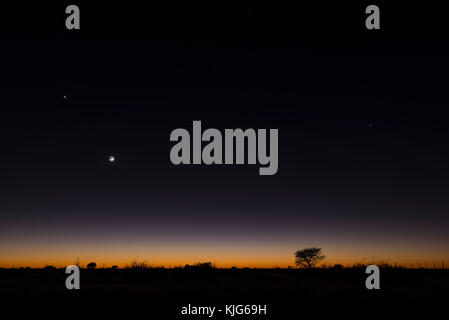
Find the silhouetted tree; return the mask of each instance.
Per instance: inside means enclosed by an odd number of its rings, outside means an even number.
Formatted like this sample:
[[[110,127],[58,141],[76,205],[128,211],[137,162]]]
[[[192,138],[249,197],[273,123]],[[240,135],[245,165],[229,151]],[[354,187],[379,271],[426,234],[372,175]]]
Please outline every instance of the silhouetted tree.
[[[118,269],[118,266],[116,265],[112,265],[112,267],[110,268],[114,269]]]
[[[297,250],[295,253],[295,262],[296,266],[303,266],[308,268],[309,269],[313,267],[325,258],[325,255],[322,254],[322,250],[323,249],[314,247],[312,248],[306,248],[301,250]]]
[[[95,269],[97,265],[96,264],[95,262],[91,262],[87,264],[87,268],[90,269]]]

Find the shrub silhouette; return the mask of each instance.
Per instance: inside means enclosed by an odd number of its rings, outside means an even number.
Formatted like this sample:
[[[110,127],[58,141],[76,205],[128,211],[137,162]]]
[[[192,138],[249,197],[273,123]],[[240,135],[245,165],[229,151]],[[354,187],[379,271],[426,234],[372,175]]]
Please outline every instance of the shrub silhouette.
[[[81,269],[82,268],[82,264],[79,258],[77,258],[74,262],[73,264],[77,266]]]
[[[297,250],[295,253],[295,263],[299,268],[299,266],[306,267],[309,269],[313,268],[314,266],[325,258],[325,255],[322,254],[322,250],[323,249],[314,247],[312,248],[306,248],[301,250]]]
[[[116,265],[112,265],[112,267],[111,268],[115,270],[116,269],[118,269],[118,266]]]
[[[354,263],[352,267],[354,269],[364,269],[369,265],[375,265],[379,267],[380,268],[392,268],[392,266],[388,263],[388,259],[382,258],[373,258],[369,261],[362,261]]]
[[[201,263],[199,262],[193,265],[186,264],[184,268],[184,269],[197,270],[210,270],[215,269],[215,265],[211,262],[203,262]]]
[[[91,262],[87,264],[87,268],[90,269],[95,269],[97,265],[96,264],[95,262]]]
[[[198,263],[193,266],[199,269],[213,269],[216,267],[210,262],[205,262],[201,263]]]
[[[43,269],[48,271],[49,270],[54,270],[57,268],[55,266],[51,265],[45,265]]]
[[[138,270],[145,270],[150,268],[150,264],[149,266],[144,260],[142,261],[137,260],[139,259],[134,259],[131,263],[131,264],[126,266],[127,269]]]

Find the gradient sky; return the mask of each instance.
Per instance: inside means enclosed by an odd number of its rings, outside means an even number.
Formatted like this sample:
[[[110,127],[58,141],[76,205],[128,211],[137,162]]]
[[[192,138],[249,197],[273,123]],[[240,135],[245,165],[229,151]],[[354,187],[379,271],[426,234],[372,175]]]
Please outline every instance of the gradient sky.
[[[52,21],[28,34],[26,30],[8,38],[9,50],[2,55],[0,85],[0,155],[0,267],[19,266],[68,265],[76,259],[101,265],[124,265],[137,258],[156,265],[175,265],[211,260],[219,266],[292,266],[294,250],[310,246],[322,247],[329,263],[348,263],[379,258],[403,264],[449,262],[449,190],[447,105],[447,56],[440,40],[422,42],[396,38],[400,30],[378,36],[367,35],[348,18],[343,25],[345,36],[338,39],[324,27],[317,29],[318,37],[305,36],[303,25],[287,13],[255,7],[215,13],[207,18],[210,28],[201,29],[201,16],[190,17],[198,23],[177,34],[172,27],[149,34],[156,21],[144,26],[128,16],[131,26],[114,27],[109,34],[86,13],[86,30],[72,35]],[[192,120],[201,120],[204,128],[279,128],[279,172],[273,176],[258,176],[258,166],[173,166],[169,158],[171,130],[179,127],[191,130]],[[284,21],[268,31],[267,23],[272,18]],[[234,26],[223,25],[230,13],[235,19]],[[107,161],[110,154],[118,159],[112,164]],[[182,25],[183,19],[176,15],[175,21]]]

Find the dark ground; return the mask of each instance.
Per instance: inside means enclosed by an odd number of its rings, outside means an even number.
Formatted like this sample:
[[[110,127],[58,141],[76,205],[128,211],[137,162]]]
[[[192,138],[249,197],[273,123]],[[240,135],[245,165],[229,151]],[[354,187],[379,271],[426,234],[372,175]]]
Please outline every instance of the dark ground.
[[[267,316],[233,316],[215,315],[213,319],[285,319],[297,315],[314,314],[322,316],[327,314],[351,316],[396,314],[400,316],[406,314],[413,313],[419,309],[427,309],[430,315],[444,305],[449,297],[449,270],[417,269],[381,269],[381,290],[366,290],[365,285],[366,274],[363,269],[320,270],[252,269],[179,270],[167,269],[132,270],[118,269],[81,270],[81,289],[68,291],[65,287],[66,274],[63,269],[50,270],[34,269],[2,269],[0,273],[0,294],[2,301],[9,302],[4,306],[22,306],[16,311],[37,314],[44,314],[48,317],[59,316],[67,313],[94,316],[128,317],[138,314],[152,318],[157,314],[159,319],[206,319],[207,316],[186,317],[180,314],[181,307],[190,304],[198,306],[213,306],[224,309],[226,304],[248,304],[267,305]]]

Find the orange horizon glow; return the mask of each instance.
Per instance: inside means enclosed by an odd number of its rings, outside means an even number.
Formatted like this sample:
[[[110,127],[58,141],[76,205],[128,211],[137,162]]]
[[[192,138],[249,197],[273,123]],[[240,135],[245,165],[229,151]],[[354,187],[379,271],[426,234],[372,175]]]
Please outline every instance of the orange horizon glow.
[[[218,264],[208,260],[201,261],[173,263],[151,263],[146,260],[138,260],[144,262],[151,268],[166,268],[168,269],[180,267],[182,268],[186,265],[193,265],[197,263],[211,262],[217,269],[228,269],[232,267],[240,268],[271,269],[280,268],[284,269],[297,267],[293,263],[287,264],[260,264],[230,263]],[[415,268],[436,269],[446,269],[449,265],[448,261],[431,261],[400,263],[387,261],[389,265],[394,266],[411,269]],[[0,264],[0,268],[8,269],[21,268],[33,268],[37,269],[46,267],[47,266],[53,266],[57,268],[64,268],[75,263],[75,261],[68,262],[50,263],[4,263]],[[130,265],[132,261],[129,261],[118,263],[103,261],[90,260],[86,262],[82,261],[80,265],[82,268],[86,268],[87,263],[94,262],[97,264],[96,268],[110,268],[115,265],[119,268],[126,268]],[[346,268],[359,263],[370,264],[372,263],[369,261],[357,261],[349,262],[337,261],[331,262],[329,261],[318,264],[317,267],[331,267],[337,264],[339,264]]]
[[[218,268],[229,268],[233,267],[242,268],[246,267],[253,268],[283,268],[294,267],[294,250],[290,252],[283,251],[284,254],[260,255],[249,252],[236,252],[236,254],[210,254],[195,252],[173,253],[175,252],[139,255],[133,254],[121,254],[114,252],[105,252],[97,254],[93,252],[80,252],[72,258],[67,256],[71,254],[61,252],[38,256],[36,252],[27,254],[13,254],[7,259],[4,255],[0,260],[0,268],[18,268],[22,267],[41,268],[50,265],[60,268],[75,264],[76,260],[84,267],[91,262],[95,262],[98,268],[109,268],[114,265],[123,268],[130,265],[134,261],[145,262],[148,266],[169,268],[178,267],[183,267],[187,264],[191,265],[200,262],[211,262]],[[446,268],[449,264],[449,257],[427,256],[421,259],[415,254],[410,254],[406,256],[379,254],[369,257],[361,255],[357,256],[339,253],[334,254],[324,251],[327,257],[320,265],[331,266],[338,264],[348,267],[358,263],[367,264],[383,261],[393,266],[399,266],[409,268]]]
[[[360,232],[360,228],[347,227],[334,231],[320,225],[318,231],[299,225],[298,230],[288,231],[286,227],[273,224],[264,228],[258,226],[235,228],[227,226],[224,231],[210,227],[182,228],[173,224],[168,227],[164,225],[149,226],[133,221],[132,224],[116,223],[111,227],[106,224],[77,233],[67,227],[42,226],[37,223],[28,223],[26,228],[6,228],[0,232],[0,268],[21,267],[43,267],[47,265],[62,267],[73,264],[78,258],[83,266],[90,262],[95,262],[99,268],[115,266],[124,267],[134,260],[145,261],[147,265],[170,267],[190,265],[200,262],[210,262],[219,268],[239,267],[262,268],[285,268],[294,266],[294,252],[299,249],[314,247],[321,247],[327,258],[322,262],[328,266],[336,264],[351,266],[356,263],[368,264],[372,261],[385,261],[391,265],[410,267],[439,267],[449,265],[449,246],[445,234],[433,227],[431,237],[428,232],[400,234],[392,231],[381,236],[377,230]]]

